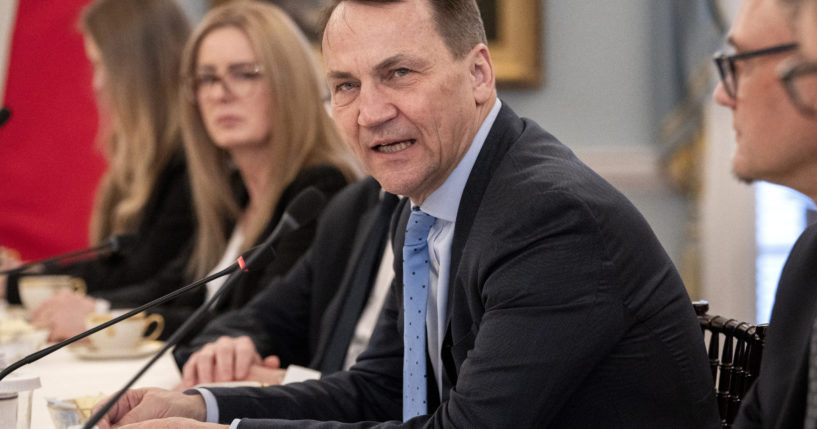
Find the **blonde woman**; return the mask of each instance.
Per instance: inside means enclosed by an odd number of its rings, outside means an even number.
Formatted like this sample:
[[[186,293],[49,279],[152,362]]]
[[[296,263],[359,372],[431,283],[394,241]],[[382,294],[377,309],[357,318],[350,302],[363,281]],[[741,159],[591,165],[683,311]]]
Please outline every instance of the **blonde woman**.
[[[263,3],[239,1],[226,4],[209,12],[195,29],[184,50],[182,68],[187,102],[182,105],[182,125],[190,170],[197,225],[193,252],[188,268],[191,278],[198,278],[233,262],[237,256],[262,240],[279,221],[288,203],[306,187],[315,186],[329,197],[358,176],[358,169],[323,105],[324,88],[307,41],[290,19],[277,7]],[[276,257],[263,271],[245,274],[230,294],[220,301],[217,312],[242,306],[273,278],[286,273],[308,247],[314,237],[315,221],[283,237],[275,249]],[[181,321],[185,312],[176,306],[163,312],[171,327]],[[208,285],[206,293],[211,296],[222,284],[216,280]]]
[[[135,235],[135,243],[121,255],[99,261],[67,267],[63,272],[84,278],[90,295],[101,296],[116,289],[149,280],[183,252],[193,232],[193,218],[187,170],[183,153],[179,98],[180,78],[178,72],[182,50],[191,30],[183,13],[173,0],[142,0],[138,1],[96,0],[85,7],[79,21],[79,28],[84,37],[87,56],[94,68],[93,85],[100,114],[99,142],[109,165],[97,190],[91,222],[91,243],[98,243],[112,235],[129,233]],[[50,305],[51,311],[42,311],[36,321],[52,328],[52,340],[85,328],[82,318],[75,315],[89,312],[95,302],[78,296],[66,296]],[[16,279],[9,277],[8,298],[10,302],[19,302]]]

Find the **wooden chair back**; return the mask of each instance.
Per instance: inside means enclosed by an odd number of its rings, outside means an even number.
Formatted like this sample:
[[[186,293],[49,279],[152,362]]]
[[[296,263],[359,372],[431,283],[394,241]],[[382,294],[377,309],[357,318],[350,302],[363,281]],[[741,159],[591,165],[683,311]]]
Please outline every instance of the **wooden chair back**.
[[[697,301],[693,303],[706,344],[723,428],[730,428],[736,416],[742,399],[759,373],[767,325],[755,325],[716,315],[708,314],[709,306],[707,301]]]

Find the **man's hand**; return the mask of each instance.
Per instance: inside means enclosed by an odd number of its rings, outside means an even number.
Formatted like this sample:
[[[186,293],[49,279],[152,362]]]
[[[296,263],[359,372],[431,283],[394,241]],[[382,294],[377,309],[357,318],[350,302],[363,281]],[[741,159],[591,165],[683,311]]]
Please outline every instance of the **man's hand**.
[[[135,428],[202,428],[222,428],[226,426],[198,423],[206,419],[206,406],[203,398],[197,394],[188,395],[156,388],[128,390],[98,423],[99,429],[120,428],[130,424],[171,417],[184,417],[180,419],[163,420],[159,422],[153,421],[133,426]],[[106,401],[102,401],[93,409],[95,413]]]
[[[250,369],[249,375],[247,376],[246,380],[251,381],[256,381],[264,385],[280,385],[286,374],[286,369],[280,369],[280,362],[277,356],[270,356],[265,358],[261,365],[253,365]]]
[[[262,360],[249,336],[243,336],[234,338],[225,336],[212,343],[206,345],[192,355],[183,367],[183,376],[180,388],[184,389],[204,383],[254,380],[268,384],[279,384],[284,372],[280,368],[280,361],[274,355]]]
[[[32,322],[35,326],[49,329],[49,341],[58,341],[69,338],[82,332],[86,329],[86,316],[94,311],[95,307],[94,299],[66,289],[62,289],[54,296],[34,310],[32,316]]]

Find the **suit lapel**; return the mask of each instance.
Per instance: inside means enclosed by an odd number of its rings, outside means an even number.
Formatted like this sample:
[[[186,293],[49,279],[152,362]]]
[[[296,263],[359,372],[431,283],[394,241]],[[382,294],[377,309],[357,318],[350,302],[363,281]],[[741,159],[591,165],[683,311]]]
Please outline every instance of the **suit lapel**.
[[[382,236],[382,230],[386,228],[389,218],[382,219],[379,211],[394,207],[394,203],[388,202],[381,202],[374,205],[362,215],[360,227],[355,235],[351,252],[339,288],[331,302],[322,321],[324,328],[314,356],[321,361],[317,366],[323,370],[338,370],[342,368],[349,342],[344,339],[349,335],[343,334],[344,340],[335,345],[333,340],[341,340],[338,336],[342,325],[348,327],[341,319],[348,320],[358,320],[359,314],[356,306],[353,310],[345,303],[349,298],[359,293],[366,294],[370,289],[374,268],[379,262],[378,257],[382,252],[385,241]],[[345,311],[353,311],[358,314],[346,316]],[[355,327],[351,327],[353,333]]]
[[[450,321],[452,300],[451,295],[457,274],[458,266],[477,211],[481,203],[483,195],[500,161],[513,143],[517,140],[523,129],[523,123],[510,108],[504,103],[493,125],[479,154],[467,181],[460,201],[451,251],[451,262],[449,274],[449,283],[447,317],[447,325]]]
[[[443,368],[443,400],[447,399],[447,390],[456,384],[457,374],[456,365],[450,353],[452,344],[451,329],[451,320],[453,304],[453,292],[456,285],[457,271],[464,248],[484,193],[499,162],[509,149],[518,139],[524,128],[524,124],[510,108],[503,104],[480,152],[468,179],[459,205],[451,251],[451,257],[446,317],[446,330],[441,349]],[[404,232],[410,210],[410,204],[406,198],[398,207],[391,229],[393,233],[393,248],[396,255],[401,254],[405,236]],[[395,277],[402,284],[402,267],[401,258],[396,257],[394,265]],[[402,307],[399,322],[400,333],[402,334]],[[399,289],[400,296],[396,298],[402,301],[402,288]],[[434,384],[430,377],[429,392]]]
[[[453,295],[456,284],[457,272],[464,248],[484,193],[498,165],[513,143],[517,141],[523,130],[524,126],[520,119],[507,105],[503,104],[495,121],[477,158],[467,181],[459,205],[451,251],[451,256],[446,315],[446,329],[441,351],[450,351],[453,340],[451,336],[451,325],[452,307],[454,303]],[[444,352],[443,361],[444,371],[448,382],[453,386],[456,382],[456,364]]]

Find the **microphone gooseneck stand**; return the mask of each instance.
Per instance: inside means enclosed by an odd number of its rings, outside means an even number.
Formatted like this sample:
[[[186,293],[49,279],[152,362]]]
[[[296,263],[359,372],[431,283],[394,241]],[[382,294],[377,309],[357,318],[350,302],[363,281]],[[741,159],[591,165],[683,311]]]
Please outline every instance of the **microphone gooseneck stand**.
[[[194,312],[167,340],[161,349],[136,373],[134,377],[130,380],[99,409],[90,417],[83,427],[83,429],[91,429],[132,386],[169,349],[177,344],[199,321],[205,314],[208,309],[222,296],[230,290],[236,282],[235,279],[239,277],[242,272],[246,271],[242,265],[242,270],[236,272],[226,280],[224,285],[209,299]],[[258,264],[257,260],[264,254],[270,251],[270,249],[258,249],[248,260],[247,267],[254,266]],[[241,257],[238,262],[232,265],[233,269],[244,261]]]
[[[73,251],[56,256],[41,260],[27,263],[15,268],[0,271],[0,275],[16,274],[28,271],[36,267],[39,270],[71,265],[75,263],[89,260],[107,255],[119,253],[131,246],[136,239],[134,235],[130,234],[113,235],[98,245],[79,250]]]
[[[91,429],[113,406],[140,377],[168,350],[179,342],[199,321],[205,314],[223,295],[231,290],[242,272],[253,270],[262,265],[268,264],[275,256],[274,246],[285,233],[296,229],[315,218],[325,205],[325,198],[322,193],[313,187],[309,187],[296,196],[286,209],[280,221],[264,242],[251,250],[245,264],[242,256],[235,265],[240,265],[241,270],[227,278],[223,286],[209,299],[203,304],[170,336],[164,345],[123,388],[114,395],[99,409],[94,413],[84,425],[82,429]]]
[[[168,301],[190,290],[208,282],[233,272],[239,267],[237,262],[227,268],[181,288],[175,291],[134,309],[115,318],[90,329],[77,335],[31,354],[8,366],[0,371],[0,381],[9,374],[19,368],[25,365],[36,361],[50,354],[59,349],[75,342],[143,311]]]

